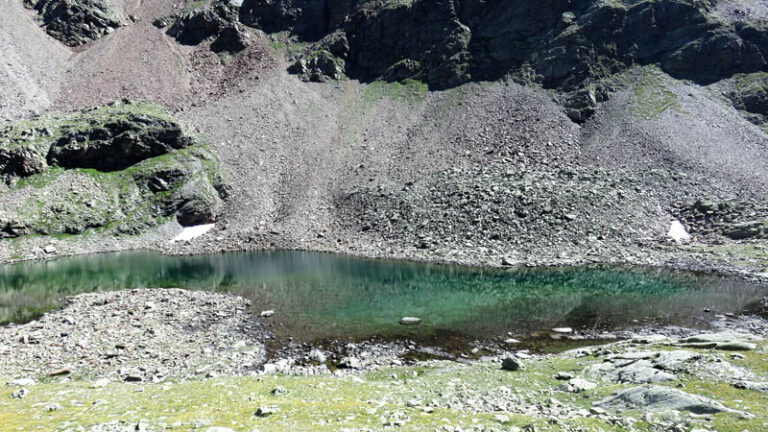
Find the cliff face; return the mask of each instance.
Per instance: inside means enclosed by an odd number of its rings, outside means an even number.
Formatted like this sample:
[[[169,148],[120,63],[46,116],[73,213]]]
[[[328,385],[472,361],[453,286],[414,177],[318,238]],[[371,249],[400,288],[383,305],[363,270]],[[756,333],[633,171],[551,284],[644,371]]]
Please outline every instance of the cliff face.
[[[397,1],[245,0],[239,11],[239,22],[270,33],[287,32],[309,44],[289,70],[311,80],[338,79],[339,73],[365,81],[414,79],[424,81],[433,89],[446,89],[471,81],[491,81],[509,77],[524,83],[533,83],[562,92],[572,120],[583,121],[592,114],[595,104],[609,93],[602,81],[635,65],[657,65],[673,77],[707,84],[740,73],[765,71],[768,63],[768,32],[765,25],[746,19],[729,23],[713,15],[714,2],[675,0],[634,1],[554,0],[533,2],[522,0],[429,0]]]

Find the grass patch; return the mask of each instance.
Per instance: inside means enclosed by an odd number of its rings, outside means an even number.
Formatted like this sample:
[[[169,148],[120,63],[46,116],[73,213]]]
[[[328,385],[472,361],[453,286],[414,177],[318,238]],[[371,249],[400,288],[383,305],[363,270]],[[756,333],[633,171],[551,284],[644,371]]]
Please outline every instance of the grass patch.
[[[376,81],[367,85],[365,91],[363,98],[367,106],[379,100],[388,99],[413,105],[421,103],[425,98],[428,91],[428,85],[423,82],[409,79],[402,82],[394,82]]]
[[[661,72],[650,70],[644,70],[639,79],[634,85],[631,100],[638,114],[646,120],[652,119],[671,109],[679,109],[679,103],[674,93],[667,88],[664,83],[666,77]]]
[[[29,387],[31,394],[25,399],[12,399],[9,391],[0,396],[0,422],[7,431],[49,430],[65,423],[73,429],[122,419],[129,424],[144,421],[152,427],[175,431],[187,431],[195,427],[222,426],[238,431],[326,431],[370,429],[381,430],[392,420],[403,419],[404,423],[396,429],[404,431],[425,431],[443,427],[504,430],[534,424],[537,431],[573,430],[615,432],[626,430],[624,426],[589,417],[563,418],[555,422],[502,410],[477,411],[466,401],[483,399],[497,401],[513,409],[519,403],[544,405],[554,403],[585,410],[613,391],[632,386],[628,384],[601,384],[596,389],[576,394],[559,391],[562,382],[553,378],[559,370],[578,374],[587,366],[604,360],[591,356],[576,358],[566,355],[526,362],[527,370],[519,372],[502,371],[497,363],[460,364],[446,361],[429,362],[407,367],[391,367],[367,373],[357,377],[297,376],[226,377],[197,381],[150,384],[112,383],[103,388],[94,388],[89,381],[60,381],[48,379]],[[761,430],[768,421],[768,394],[736,388],[728,384],[683,377],[684,391],[720,400],[729,407],[753,413],[755,417],[748,420],[732,414],[715,414],[713,422],[719,432],[740,432],[745,429]],[[761,370],[768,364],[764,355],[755,353],[755,357],[745,359]],[[276,407],[280,411],[267,417],[254,416],[256,410],[263,406]],[[633,425],[636,431],[658,430],[642,420]],[[644,418],[642,412],[626,411],[624,417]],[[286,395],[274,396],[271,391],[278,386],[287,390]],[[59,404],[64,408],[59,411],[46,411],[46,405]],[[432,405],[433,411],[427,412],[421,408]]]

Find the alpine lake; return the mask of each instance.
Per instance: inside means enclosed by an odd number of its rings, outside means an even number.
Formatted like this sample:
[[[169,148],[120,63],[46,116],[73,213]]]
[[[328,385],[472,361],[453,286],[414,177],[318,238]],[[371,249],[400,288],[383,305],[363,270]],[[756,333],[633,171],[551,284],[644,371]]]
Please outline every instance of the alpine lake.
[[[169,256],[146,252],[103,254],[12,264],[0,267],[0,324],[26,322],[45,312],[62,306],[64,298],[78,293],[141,288],[179,288],[232,293],[250,299],[255,316],[268,309],[275,312],[269,319],[276,333],[304,340],[429,337],[436,334],[460,335],[465,338],[490,338],[513,334],[533,334],[557,327],[570,327],[580,331],[608,331],[646,325],[672,325],[699,326],[716,314],[738,312],[768,293],[768,287],[741,278],[699,273],[640,268],[580,267],[537,269],[488,269],[367,259],[313,252],[278,251],[274,252],[249,252],[192,256]],[[421,324],[414,326],[400,325],[400,319],[407,316],[421,318]]]

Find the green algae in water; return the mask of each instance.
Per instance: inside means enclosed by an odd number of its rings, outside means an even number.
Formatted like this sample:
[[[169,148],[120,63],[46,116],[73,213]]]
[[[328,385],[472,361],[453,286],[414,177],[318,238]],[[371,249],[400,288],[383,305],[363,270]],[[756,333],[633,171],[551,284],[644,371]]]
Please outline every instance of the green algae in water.
[[[691,273],[641,269],[583,268],[500,270],[358,259],[344,256],[304,252],[260,252],[177,257],[146,253],[105,254],[12,265],[0,267],[0,323],[25,321],[60,305],[62,297],[79,293],[120,289],[174,287],[234,293],[252,299],[254,312],[273,308],[277,312],[271,320],[278,331],[305,339],[422,336],[439,331],[457,332],[472,337],[495,337],[510,331],[518,333],[549,329],[555,326],[568,326],[580,329],[614,329],[642,323],[696,325],[700,322],[705,307],[717,312],[735,312],[767,292],[765,287],[738,279]],[[398,321],[404,316],[421,317],[422,325],[404,328]]]

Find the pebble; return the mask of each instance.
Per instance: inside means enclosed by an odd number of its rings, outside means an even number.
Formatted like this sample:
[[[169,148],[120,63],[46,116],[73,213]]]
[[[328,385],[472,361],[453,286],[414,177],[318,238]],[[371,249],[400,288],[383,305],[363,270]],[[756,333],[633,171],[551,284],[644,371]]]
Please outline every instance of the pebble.
[[[421,319],[417,317],[405,317],[401,318],[400,323],[402,325],[417,325],[421,323]]]
[[[259,407],[256,411],[254,415],[258,417],[267,417],[269,416],[280,412],[279,408],[270,406],[262,406],[264,407]]]
[[[22,399],[26,397],[29,393],[29,390],[25,388],[21,388],[21,389],[14,391],[11,395],[12,398],[17,399]]]
[[[267,318],[272,316],[276,313],[275,312],[274,310],[265,310],[260,313],[260,317],[265,318]]]

